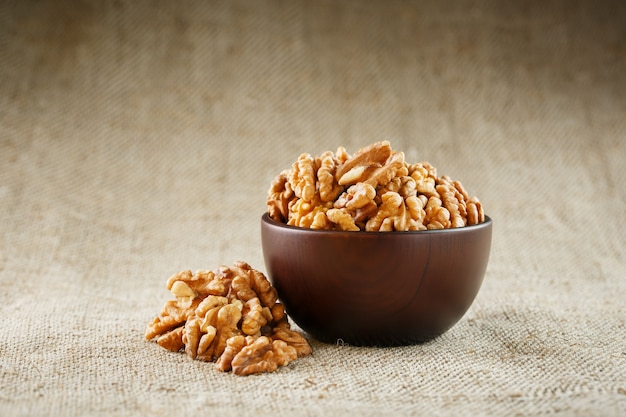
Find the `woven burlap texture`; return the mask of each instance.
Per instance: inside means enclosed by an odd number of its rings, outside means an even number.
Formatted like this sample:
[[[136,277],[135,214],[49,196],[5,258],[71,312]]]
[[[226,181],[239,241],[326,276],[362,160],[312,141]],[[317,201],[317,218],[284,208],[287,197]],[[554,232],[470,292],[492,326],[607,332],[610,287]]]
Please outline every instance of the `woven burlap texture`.
[[[494,416],[535,415],[626,416],[626,219],[626,8],[623,2],[559,2],[251,1],[15,1],[0,2],[0,411],[2,416],[171,415],[357,415]],[[305,151],[315,155],[342,145],[350,151],[386,138],[412,162],[428,161],[479,196],[494,222],[492,253],[481,291],[462,321],[441,337],[426,344],[393,348],[363,348],[312,341],[313,354],[271,374],[239,378],[144,340],[144,328],[170,296],[164,286],[169,275],[184,269],[210,269],[242,259],[265,272],[260,242],[260,221],[270,180]]]

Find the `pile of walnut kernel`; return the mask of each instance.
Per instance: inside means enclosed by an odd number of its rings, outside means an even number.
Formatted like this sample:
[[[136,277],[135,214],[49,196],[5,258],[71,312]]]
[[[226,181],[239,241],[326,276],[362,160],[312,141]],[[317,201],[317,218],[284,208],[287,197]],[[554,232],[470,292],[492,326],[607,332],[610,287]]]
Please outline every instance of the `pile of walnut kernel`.
[[[275,177],[268,192],[267,203],[269,216],[275,221],[298,227],[327,230],[364,231],[406,231],[463,227],[484,222],[485,217],[481,202],[475,197],[470,197],[461,183],[446,176],[438,177],[436,169],[427,162],[410,164],[405,161],[403,153],[394,151],[388,141],[381,141],[362,148],[351,157],[342,146],[335,153],[328,151],[316,157],[303,153],[289,170],[285,170]]]
[[[237,375],[247,375],[274,371],[280,366],[285,366],[297,358],[311,354],[311,346],[300,333],[291,328],[283,305],[279,303],[276,290],[262,273],[244,262],[236,262],[232,267],[222,266],[213,271],[202,270],[193,274],[189,269],[169,277],[166,288],[176,297],[165,304],[160,314],[151,321],[147,327],[145,336],[147,340],[154,340],[165,349],[175,352],[183,351],[193,359],[215,363],[215,368],[223,372],[231,371]]]

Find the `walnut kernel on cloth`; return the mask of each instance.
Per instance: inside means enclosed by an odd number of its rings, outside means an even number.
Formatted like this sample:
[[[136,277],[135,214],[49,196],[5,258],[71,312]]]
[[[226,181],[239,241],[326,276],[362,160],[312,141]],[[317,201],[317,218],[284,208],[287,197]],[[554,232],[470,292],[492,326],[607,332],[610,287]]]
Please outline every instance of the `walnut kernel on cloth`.
[[[215,363],[215,368],[223,372],[231,371],[237,375],[247,375],[264,372],[272,372],[296,359],[311,354],[311,347],[301,333],[291,329],[284,307],[278,300],[277,293],[263,273],[252,268],[246,262],[236,262],[232,267],[222,266],[213,271],[200,270],[195,273],[185,270],[169,277],[166,287],[176,299],[165,302],[162,312],[148,324],[145,336],[147,340],[154,340],[165,349],[175,352],[183,351],[192,359]]]
[[[461,183],[446,176],[439,177],[435,168],[428,162],[409,164],[404,159],[404,153],[394,151],[388,141],[380,141],[365,147],[350,156],[342,146],[335,153],[328,151],[316,158],[304,152],[290,169],[282,171],[272,182],[267,198],[268,215],[275,221],[298,227],[328,230],[361,231],[406,231],[463,227],[485,222],[484,208],[476,196],[470,197]]]

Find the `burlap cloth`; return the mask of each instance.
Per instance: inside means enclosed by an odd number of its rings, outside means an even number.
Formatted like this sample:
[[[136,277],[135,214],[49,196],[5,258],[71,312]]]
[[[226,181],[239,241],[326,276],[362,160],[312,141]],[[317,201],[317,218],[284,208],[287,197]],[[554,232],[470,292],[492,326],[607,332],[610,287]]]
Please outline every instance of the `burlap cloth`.
[[[83,415],[319,415],[521,415],[614,416],[626,414],[626,220],[626,8],[624,2],[542,2],[260,1],[154,2],[142,1],[12,1],[0,7],[0,416]],[[444,336],[423,345],[393,348],[363,348],[311,342],[315,353],[271,374],[240,378],[143,340],[145,326],[170,297],[164,286],[169,275],[184,269],[210,269],[242,259],[265,272],[260,243],[260,221],[270,180],[303,152],[317,154],[344,145],[349,151],[385,138],[411,162],[428,161],[478,195],[495,223],[492,253],[482,289],[466,316]]]

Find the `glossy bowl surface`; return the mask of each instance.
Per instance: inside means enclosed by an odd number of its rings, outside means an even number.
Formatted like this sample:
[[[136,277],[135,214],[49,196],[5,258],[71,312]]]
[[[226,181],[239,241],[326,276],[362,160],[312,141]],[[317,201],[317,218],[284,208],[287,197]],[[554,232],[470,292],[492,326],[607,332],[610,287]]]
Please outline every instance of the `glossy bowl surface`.
[[[453,229],[407,232],[351,232],[311,230],[278,223],[265,214],[261,220],[262,247],[268,277],[277,290],[289,316],[305,331],[320,341],[335,343],[339,340],[352,345],[368,345],[387,346],[412,344],[427,341],[444,333],[464,315],[474,300],[481,286],[489,258],[492,233],[492,220],[487,216],[485,222],[478,225]]]

